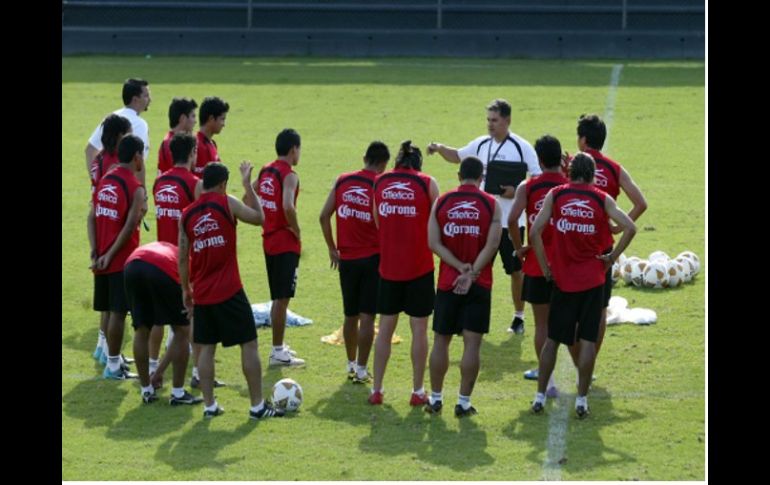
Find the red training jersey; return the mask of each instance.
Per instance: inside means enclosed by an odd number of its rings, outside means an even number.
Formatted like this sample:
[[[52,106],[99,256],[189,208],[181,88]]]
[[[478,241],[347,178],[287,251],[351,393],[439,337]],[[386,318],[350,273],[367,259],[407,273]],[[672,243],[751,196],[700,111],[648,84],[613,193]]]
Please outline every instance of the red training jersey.
[[[178,249],[176,245],[166,242],[155,241],[138,247],[128,256],[125,264],[128,265],[131,261],[138,260],[151,264],[162,271],[177,283],[180,283],[178,268]]]
[[[525,189],[527,202],[526,209],[527,219],[526,228],[527,236],[531,246],[531,241],[529,237],[531,233],[531,227],[537,215],[542,207],[543,202],[548,192],[554,187],[568,183],[567,178],[561,173],[544,172],[543,174],[531,178],[526,181]],[[533,247],[525,254],[522,270],[526,275],[533,277],[541,277],[544,275],[538,261]],[[552,234],[552,218],[542,232],[542,239],[547,259],[550,261]]]
[[[294,172],[289,163],[283,160],[276,160],[262,168],[256,181],[254,187],[262,205],[265,216],[263,227],[263,249],[266,254],[273,255],[289,252],[300,254],[301,250],[301,245],[295,234],[290,229],[284,212],[283,201],[283,182],[288,175]],[[299,192],[299,181],[294,196],[295,208]]]
[[[202,176],[203,170],[209,162],[219,162],[221,161],[219,157],[216,142],[212,139],[208,138],[204,133],[199,131],[196,136],[197,138],[197,157],[196,162],[193,168],[193,173],[200,177]]]
[[[92,194],[95,190],[97,185],[103,176],[113,167],[119,163],[117,156],[117,152],[111,153],[101,150],[91,163],[90,167]]]
[[[355,172],[345,173],[339,176],[335,185],[335,200],[336,222],[337,246],[342,260],[349,260],[369,257],[379,253],[379,244],[377,228],[373,220],[372,209],[374,193],[374,181],[377,174],[370,170],[363,169]]]
[[[173,167],[173,157],[170,148],[170,140],[175,134],[173,130],[170,130],[167,134],[161,143],[159,148],[158,157],[158,167],[159,173],[165,172]]]
[[[182,167],[174,167],[159,176],[155,181],[153,188],[153,194],[156,211],[157,240],[178,244],[179,219],[181,218],[182,210],[194,201],[195,188],[199,179],[186,168]]]

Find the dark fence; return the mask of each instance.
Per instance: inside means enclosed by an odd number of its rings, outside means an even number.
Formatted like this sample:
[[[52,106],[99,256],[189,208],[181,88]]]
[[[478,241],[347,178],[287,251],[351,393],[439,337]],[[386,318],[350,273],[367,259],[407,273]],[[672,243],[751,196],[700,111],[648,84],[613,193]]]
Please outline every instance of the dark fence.
[[[705,6],[703,1],[685,0],[482,0],[478,2],[470,0],[390,0],[350,1],[292,0],[277,2],[254,0],[147,0],[127,1],[64,0],[62,4],[62,53],[121,53],[255,55],[390,56],[567,57],[604,57],[703,58],[705,51]]]

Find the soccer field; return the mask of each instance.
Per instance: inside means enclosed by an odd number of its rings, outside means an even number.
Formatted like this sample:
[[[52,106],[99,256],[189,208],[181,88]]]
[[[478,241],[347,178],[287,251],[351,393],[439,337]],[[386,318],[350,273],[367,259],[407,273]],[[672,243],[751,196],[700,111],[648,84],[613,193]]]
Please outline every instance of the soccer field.
[[[276,59],[177,57],[63,57],[62,62],[62,480],[500,480],[705,480],[705,282],[708,265],[705,256],[705,70],[703,62],[647,62],[436,59]],[[529,413],[536,386],[521,374],[538,363],[532,346],[534,319],[527,304],[525,335],[506,334],[512,315],[509,281],[496,259],[490,331],[482,345],[480,374],[472,396],[479,415],[458,421],[452,413],[459,384],[460,339],[453,340],[444,391],[446,410],[436,417],[408,405],[411,390],[410,337],[408,322],[402,315],[385,379],[385,406],[367,405],[368,386],[354,386],[346,379],[344,347],[321,343],[320,338],[341,327],[342,306],[337,273],[331,270],[317,215],[338,173],[358,169],[369,141],[381,139],[394,155],[405,138],[423,148],[435,140],[458,148],[486,131],[485,104],[501,96],[513,106],[511,130],[532,142],[547,132],[559,138],[565,150],[576,152],[576,119],[584,112],[607,116],[609,135],[606,152],[625,166],[647,197],[649,208],[637,222],[638,234],[624,254],[644,258],[657,249],[672,256],[689,249],[701,257],[702,270],[695,280],[676,289],[654,290],[616,285],[614,294],[628,298],[629,306],[655,309],[659,321],[652,326],[610,325],[594,371],[597,377],[589,394],[592,416],[580,422],[574,418],[574,371],[563,348],[556,366],[563,398],[549,401],[544,416]],[[221,97],[231,105],[224,131],[215,137],[221,158],[231,170],[229,190],[241,198],[237,164],[245,158],[258,167],[275,159],[274,136],[285,127],[295,128],[302,136],[298,209],[303,238],[297,293],[289,309],[314,321],[309,327],[287,328],[286,340],[308,363],[304,369],[267,369],[270,329],[259,331],[264,390],[283,377],[297,379],[306,393],[300,412],[288,418],[256,422],[248,420],[248,393],[237,347],[217,350],[217,375],[229,385],[215,393],[226,414],[210,421],[203,420],[201,406],[170,406],[168,381],[155,405],[142,405],[137,382],[104,381],[100,366],[90,357],[97,338],[98,314],[91,310],[93,289],[86,226],[90,186],[84,163],[84,147],[92,131],[105,115],[121,106],[121,83],[130,76],[148,79],[153,100],[143,117],[149,122],[151,147],[147,164],[148,184],[157,172],[157,149],[168,128],[167,108],[173,96]],[[269,300],[260,228],[238,224],[239,265],[246,292],[252,304]],[[424,158],[424,171],[435,177],[442,192],[457,186],[456,167],[436,155]],[[141,244],[156,239],[152,203],[146,219],[152,231],[141,231]],[[128,316],[123,350],[130,356],[133,333]],[[620,74],[616,90],[610,88],[613,69]],[[618,205],[630,210],[629,200],[621,194]]]

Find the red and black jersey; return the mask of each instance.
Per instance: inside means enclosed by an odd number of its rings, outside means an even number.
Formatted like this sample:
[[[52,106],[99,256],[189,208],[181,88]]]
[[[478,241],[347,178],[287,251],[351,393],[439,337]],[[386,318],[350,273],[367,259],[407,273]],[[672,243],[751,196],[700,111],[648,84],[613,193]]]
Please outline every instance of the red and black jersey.
[[[159,176],[155,181],[153,188],[153,194],[156,210],[157,240],[178,244],[179,219],[181,218],[182,210],[194,200],[195,187],[199,179],[186,168],[182,167],[174,167]]]
[[[365,258],[379,253],[379,244],[377,228],[373,219],[372,210],[374,194],[374,182],[376,175],[372,170],[363,170],[343,174],[338,177],[335,187],[335,199],[337,246],[342,260]]]
[[[550,190],[554,187],[568,183],[567,178],[561,173],[544,172],[543,174],[531,178],[526,181],[526,199],[527,203],[526,207],[527,221],[526,230],[528,238],[531,233],[531,227],[543,204],[544,199]],[[522,268],[524,274],[534,277],[540,277],[544,275],[538,261],[533,247],[525,256]],[[550,260],[551,249],[552,231],[551,220],[542,231],[542,239],[546,254],[546,258]]]
[[[602,261],[596,257],[604,252],[606,236],[609,231],[608,217],[604,205],[607,194],[592,184],[582,184],[569,183],[553,188],[553,198],[552,217],[553,225],[552,254],[549,263],[556,285],[562,292],[581,292],[605,284],[605,270]]]
[[[92,188],[92,193],[94,192],[96,187],[101,179],[111,168],[119,163],[117,156],[117,152],[111,153],[101,150],[96,156],[90,165],[91,182]]]
[[[621,190],[620,183],[621,165],[612,160],[597,150],[590,148],[586,148],[585,153],[589,154],[594,158],[596,165],[594,184],[600,189],[610,195],[613,199],[617,200]]]
[[[204,193],[182,212],[182,223],[189,242],[190,272],[190,279],[193,290],[193,297],[196,305],[207,305],[220,303],[229,299],[242,288],[236,253],[236,221],[230,211],[227,195],[211,192]]]
[[[132,261],[139,260],[153,265],[162,271],[176,282],[180,283],[178,268],[178,250],[177,246],[168,242],[153,242],[137,247],[128,257],[125,263],[127,265]]]
[[[263,249],[266,254],[273,255],[289,252],[300,254],[301,248],[300,242],[292,231],[291,233],[284,211],[283,202],[283,182],[288,175],[294,172],[289,163],[283,160],[276,160],[262,168],[255,183],[255,191],[260,199],[265,216],[263,227]],[[299,181],[294,196],[295,208],[299,192]]]
[[[218,154],[216,142],[212,139],[208,138],[204,133],[199,131],[197,134],[197,159],[193,169],[193,173],[200,177],[202,177],[203,170],[209,162],[219,162],[221,161]]]
[[[98,256],[104,255],[111,247],[126,223],[136,189],[141,186],[134,173],[128,169],[118,165],[101,178],[92,197],[95,217],[96,248]],[[117,252],[111,261],[108,267],[102,270],[95,270],[94,274],[108,274],[122,271],[127,257],[139,244],[140,233],[137,225],[126,243]]]
[[[161,143],[159,148],[158,157],[158,167],[159,173],[165,172],[173,167],[174,163],[172,154],[170,148],[170,140],[176,133],[172,130],[167,133],[167,134]]]
[[[439,197],[436,202],[436,217],[441,233],[442,244],[450,250],[454,256],[464,263],[473,263],[486,244],[495,208],[495,200],[493,196],[479,190],[475,185],[465,184]],[[448,291],[453,288],[453,284],[459,273],[456,269],[442,260],[440,264],[438,283],[438,289]],[[475,283],[484,288],[491,289],[493,279],[491,261],[481,271]]]
[[[379,269],[381,277],[393,281],[409,281],[434,270],[432,253],[428,246],[427,225],[431,208],[430,190],[431,178],[422,172],[405,168],[396,168],[377,177],[375,183],[374,198],[379,221],[380,263]]]

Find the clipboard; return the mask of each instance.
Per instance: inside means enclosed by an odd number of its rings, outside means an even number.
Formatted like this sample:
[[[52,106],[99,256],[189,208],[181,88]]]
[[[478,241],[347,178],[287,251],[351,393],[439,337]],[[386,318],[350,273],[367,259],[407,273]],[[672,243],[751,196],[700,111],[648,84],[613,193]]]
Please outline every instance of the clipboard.
[[[499,195],[504,191],[499,187],[502,185],[510,185],[517,187],[526,178],[527,170],[527,165],[522,162],[492,161],[487,164],[484,191],[490,194]]]

